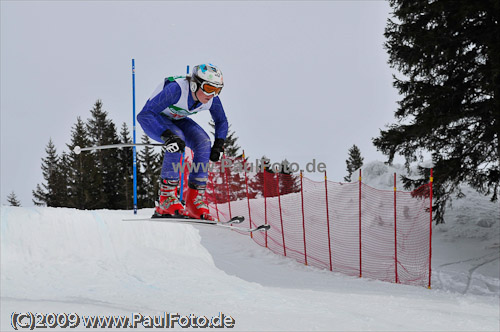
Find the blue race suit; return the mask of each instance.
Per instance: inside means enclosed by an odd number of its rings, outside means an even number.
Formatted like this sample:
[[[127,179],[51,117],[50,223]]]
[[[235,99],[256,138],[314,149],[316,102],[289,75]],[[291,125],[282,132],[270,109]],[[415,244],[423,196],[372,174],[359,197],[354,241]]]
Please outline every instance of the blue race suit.
[[[220,100],[218,96],[211,99],[207,104],[203,104],[193,99],[187,80],[183,78],[174,79],[168,78],[158,93],[149,99],[137,117],[138,121],[146,134],[156,141],[163,142],[161,138],[162,133],[168,129],[181,138],[194,153],[193,162],[196,165],[208,164],[211,150],[211,143],[208,134],[195,122],[188,116],[208,108],[215,123],[215,138],[225,139],[228,131],[228,122]],[[164,156],[161,173],[161,178],[169,180],[178,180],[179,174],[174,169],[173,164],[179,163],[181,156],[180,152],[172,153],[166,152]],[[194,170],[189,174],[189,182],[199,185],[205,185],[208,178],[206,168],[199,167],[198,171]],[[174,105],[187,105],[187,109],[180,109]]]

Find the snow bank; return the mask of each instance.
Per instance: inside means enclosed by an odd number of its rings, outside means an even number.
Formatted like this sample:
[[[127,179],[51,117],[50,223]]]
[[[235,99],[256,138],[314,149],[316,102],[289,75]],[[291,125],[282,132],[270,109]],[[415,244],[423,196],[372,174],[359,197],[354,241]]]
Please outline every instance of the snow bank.
[[[147,315],[159,315],[165,312],[211,316],[222,312],[235,318],[235,330],[455,330],[492,330],[498,326],[498,302],[496,298],[456,294],[351,277],[312,268],[272,254],[266,249],[255,245],[249,237],[225,230],[177,224],[142,221],[124,222],[123,218],[132,217],[131,212],[115,211],[79,211],[71,209],[1,207],[1,330],[11,330],[9,319],[12,312],[70,313],[131,316],[135,311]],[[142,216],[150,216],[151,210],[140,211]]]
[[[167,227],[161,224],[152,222],[148,224],[143,222],[135,221],[123,221],[122,218],[134,218],[130,212],[114,211],[82,211],[64,208],[26,208],[2,207],[2,227],[1,237],[3,253],[5,258],[2,263],[21,260],[53,262],[76,261],[82,263],[99,260],[106,263],[127,260],[137,253],[143,254],[144,250],[148,255],[158,252],[178,255],[184,258],[200,260],[207,264],[212,264],[211,258],[200,244],[200,238],[195,229],[178,224]]]
[[[490,202],[490,198],[483,195],[466,185],[462,185],[461,189],[466,196],[462,198],[454,198],[447,207],[444,216],[445,224],[433,226],[433,274],[432,281],[433,287],[455,292],[497,296],[500,296],[500,202]],[[387,165],[381,162],[369,162],[362,167],[363,182],[378,189],[392,189],[394,180],[393,173],[397,173],[397,188],[403,188],[399,175],[417,176],[415,167],[408,173],[403,165]],[[439,178],[439,173],[433,175]]]
[[[433,261],[434,269],[435,285],[440,288],[457,292],[500,296],[500,202],[493,202],[469,187],[463,185],[462,190],[466,196],[452,201],[444,214],[445,224],[434,226],[433,244],[436,255]]]
[[[441,237],[448,240],[467,239],[476,239],[486,244],[485,246],[499,246],[500,238],[500,202],[491,202],[489,197],[483,195],[466,185],[462,185],[461,189],[465,196],[461,198],[454,198],[448,205],[444,216],[445,224],[434,227],[438,232],[447,233]],[[409,174],[404,166],[395,164],[390,166],[377,161],[368,163],[362,167],[363,182],[375,188],[380,189],[392,190],[394,182],[394,173],[397,174],[397,184],[398,190],[403,190],[403,185],[399,175],[413,177],[417,176],[416,168],[411,168]],[[434,174],[435,177],[439,177],[439,174]]]
[[[205,276],[205,271],[216,270],[211,256],[200,243],[200,237],[196,229],[187,225],[137,221],[122,221],[123,218],[132,218],[131,212],[115,211],[80,211],[72,209],[54,208],[24,208],[2,207],[1,222],[1,241],[2,297],[34,299],[57,299],[65,301],[84,301],[91,296],[93,303],[108,302],[112,297],[118,303],[127,298],[126,302],[145,305],[152,301],[149,295],[141,298],[141,292],[124,293],[122,288],[156,288],[159,280],[170,280],[178,278],[200,280]],[[151,211],[144,211],[149,217]]]

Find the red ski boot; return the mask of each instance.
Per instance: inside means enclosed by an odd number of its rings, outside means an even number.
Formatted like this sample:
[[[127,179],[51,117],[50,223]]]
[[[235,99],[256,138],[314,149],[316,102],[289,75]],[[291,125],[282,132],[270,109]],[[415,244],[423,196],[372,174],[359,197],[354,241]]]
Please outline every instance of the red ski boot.
[[[216,220],[209,212],[209,208],[203,200],[206,186],[189,183],[189,188],[186,195],[186,210],[190,218],[209,220],[213,221]]]
[[[160,188],[159,192],[160,198],[159,204],[155,210],[155,217],[181,217],[186,216],[186,212],[184,209],[184,207],[177,197],[177,190],[178,180],[172,180],[160,179]]]

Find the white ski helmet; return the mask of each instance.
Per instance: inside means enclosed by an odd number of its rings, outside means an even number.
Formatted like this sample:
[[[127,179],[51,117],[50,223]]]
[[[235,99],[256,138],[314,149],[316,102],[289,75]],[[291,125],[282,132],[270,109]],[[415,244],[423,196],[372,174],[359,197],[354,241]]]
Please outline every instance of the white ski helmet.
[[[208,95],[219,95],[224,85],[223,80],[223,76],[221,70],[217,66],[210,64],[201,64],[195,66],[190,77],[190,90],[194,93],[201,88],[204,93]]]

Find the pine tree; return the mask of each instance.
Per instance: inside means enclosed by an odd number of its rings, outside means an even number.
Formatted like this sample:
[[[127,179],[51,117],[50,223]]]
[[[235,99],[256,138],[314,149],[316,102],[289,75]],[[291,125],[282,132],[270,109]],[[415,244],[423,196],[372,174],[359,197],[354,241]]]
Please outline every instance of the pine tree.
[[[7,198],[7,200],[10,206],[20,207],[21,205],[21,204],[16,195],[13,190],[10,195]]]
[[[222,179],[224,186],[223,192],[229,190],[230,193],[229,198],[232,202],[233,201],[246,198],[246,194],[244,173],[231,170],[226,173]],[[233,130],[232,132],[229,124],[228,134],[225,140],[224,145],[224,150],[223,154],[224,158],[231,160],[234,164],[243,160],[240,151],[240,147],[237,143],[238,138]],[[209,124],[215,130],[215,123],[211,120]],[[225,198],[220,197],[226,201],[227,201],[227,193]],[[215,136],[215,131],[210,133]],[[217,175],[220,177],[220,174]],[[222,195],[218,195],[218,197]]]
[[[346,161],[346,169],[348,173],[348,174],[345,178],[344,176],[344,181],[349,182],[351,182],[351,179],[353,172],[361,168],[362,167],[364,158],[361,157],[361,152],[358,147],[354,144],[348,151],[348,158]]]
[[[96,200],[96,208],[118,209],[120,206],[120,197],[119,197],[121,181],[120,175],[119,154],[117,149],[107,149],[94,152],[96,156],[95,160],[96,164],[91,175],[96,181],[96,185],[94,193]],[[91,118],[88,119],[86,127],[91,144],[100,146],[103,145],[116,144],[120,143],[114,123],[107,118],[107,113],[102,108],[102,102],[98,99],[91,111]]]
[[[248,179],[248,185],[251,198],[252,197],[264,196],[268,197],[273,196],[269,190],[270,186],[269,179],[271,178],[269,174],[274,174],[270,167],[271,163],[270,159],[264,156],[258,161],[263,163],[259,165],[254,165],[256,169],[255,170],[256,172],[254,176]],[[264,169],[264,171],[261,170]]]
[[[155,153],[154,148],[149,146],[144,146],[137,156],[141,163],[140,182],[138,182],[138,204],[142,207],[154,207],[154,202],[158,195],[161,164],[163,158],[157,153]],[[141,143],[146,144],[150,144],[151,142],[150,138],[144,133],[141,139]]]
[[[34,197],[33,201],[35,205],[39,206],[44,205],[51,207],[61,207],[66,205],[67,201],[67,180],[64,176],[59,163],[60,159],[51,138],[50,138],[46,148],[47,157],[42,159],[42,166],[41,166],[43,177],[46,183],[41,185],[38,183],[36,189],[32,191]]]
[[[69,156],[67,152],[63,151],[58,164],[58,168],[60,180],[61,195],[60,196],[60,207],[69,207],[70,202],[71,198],[71,194],[70,177],[72,172],[70,164],[70,160]]]
[[[471,1],[463,0],[452,1],[390,0],[395,20],[389,20],[385,32],[387,40],[385,44],[389,54],[389,63],[403,74],[404,78],[394,78],[394,85],[403,97],[396,112],[397,124],[390,125],[387,130],[382,130],[380,136],[374,139],[374,145],[392,160],[397,152],[405,157],[407,167],[413,162],[419,160],[422,153],[431,152],[434,167],[434,218],[437,223],[444,222],[443,216],[446,203],[454,193],[461,195],[460,184],[466,183],[485,195],[491,195],[492,201],[497,201],[500,181],[500,147],[499,143],[500,127],[500,24],[500,2],[496,0]],[[405,178],[405,189],[413,188],[423,182]]]
[[[225,183],[227,181],[226,187],[230,189],[230,200],[233,201],[246,198],[245,176],[243,171],[237,173],[234,169],[227,173],[227,178],[223,179]]]
[[[227,157],[236,157],[241,156],[241,153],[239,152],[240,148],[237,144],[238,137],[236,135],[234,131],[231,131],[231,125],[229,125],[228,134],[225,140],[224,147],[224,155]],[[215,128],[215,123],[212,121],[210,121],[209,124],[214,130]],[[213,136],[215,136],[215,132],[211,132]]]
[[[79,116],[75,125],[73,126],[71,134],[71,143],[66,145],[70,151],[68,157],[69,173],[68,177],[69,193],[69,202],[68,206],[80,209],[93,209],[98,207],[97,202],[94,197],[100,189],[96,183],[96,179],[92,175],[96,173],[95,166],[95,154],[90,151],[78,154],[73,152],[74,146],[87,147],[91,145],[85,125],[85,124]]]
[[[121,176],[119,188],[119,201],[121,202],[119,208],[122,209],[133,209],[133,153],[132,148],[123,148],[119,150],[118,149],[119,165],[120,168],[119,173]],[[130,133],[126,124],[127,123],[123,123],[120,133],[120,139],[121,143],[131,143]]]
[[[301,192],[300,181],[300,176],[295,174],[289,169],[287,170],[283,165],[289,165],[289,163],[286,159],[282,161],[282,166],[279,180],[280,192],[279,190],[280,195],[284,195],[292,193]]]

